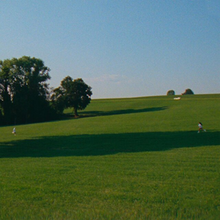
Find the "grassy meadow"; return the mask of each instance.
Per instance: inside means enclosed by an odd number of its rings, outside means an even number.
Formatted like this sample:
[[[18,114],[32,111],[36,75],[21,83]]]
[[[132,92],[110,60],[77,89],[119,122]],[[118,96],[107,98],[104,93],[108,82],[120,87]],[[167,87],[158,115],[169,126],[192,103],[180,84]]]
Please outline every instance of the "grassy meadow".
[[[49,219],[135,219],[155,219],[159,220],[176,219],[220,219],[220,116],[220,94],[211,95],[196,95],[182,96],[181,100],[174,100],[172,96],[165,96],[119,99],[101,99],[93,100],[85,110],[80,112],[81,117],[75,120],[70,109],[65,110],[69,118],[64,120],[16,126],[17,136],[12,135],[13,126],[0,127],[0,219]],[[206,132],[197,133],[199,120],[203,123]]]

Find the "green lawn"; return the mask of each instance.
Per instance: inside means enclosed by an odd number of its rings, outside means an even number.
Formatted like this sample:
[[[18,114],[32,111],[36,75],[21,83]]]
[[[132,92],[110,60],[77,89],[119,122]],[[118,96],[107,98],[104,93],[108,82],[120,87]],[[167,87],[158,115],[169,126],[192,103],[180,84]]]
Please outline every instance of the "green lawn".
[[[183,96],[181,100],[173,100],[173,96],[150,97],[123,99],[113,99],[93,100],[86,110],[80,112],[81,117],[75,120],[70,109],[65,110],[70,119],[51,122],[16,126],[17,136],[12,135],[12,126],[0,127],[0,219],[121,219],[216,219],[220,218],[220,163],[220,94],[214,95],[203,95]],[[202,121],[207,132],[197,134],[197,123]]]

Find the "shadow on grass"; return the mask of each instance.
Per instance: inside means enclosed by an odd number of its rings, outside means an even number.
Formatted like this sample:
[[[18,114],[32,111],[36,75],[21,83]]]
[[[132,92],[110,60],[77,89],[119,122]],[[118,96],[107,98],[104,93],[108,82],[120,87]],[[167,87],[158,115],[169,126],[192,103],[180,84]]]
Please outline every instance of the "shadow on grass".
[[[210,132],[197,134],[196,130],[187,132],[163,132],[141,133],[112,134],[94,135],[59,136],[55,137],[42,137],[38,139],[22,140],[4,143],[0,143],[0,158],[36,157],[47,157],[70,156],[89,156],[110,155],[120,153],[138,152],[157,151],[164,151],[177,148],[220,145],[220,132]]]
[[[104,111],[83,111],[79,112],[79,116],[82,117],[87,117],[104,116],[117,115],[124,114],[141,113],[145,112],[149,112],[165,110],[168,108],[165,106],[162,107],[145,108],[143,109],[126,109],[122,110]],[[68,114],[64,114],[68,117],[73,117],[73,113],[66,113]]]

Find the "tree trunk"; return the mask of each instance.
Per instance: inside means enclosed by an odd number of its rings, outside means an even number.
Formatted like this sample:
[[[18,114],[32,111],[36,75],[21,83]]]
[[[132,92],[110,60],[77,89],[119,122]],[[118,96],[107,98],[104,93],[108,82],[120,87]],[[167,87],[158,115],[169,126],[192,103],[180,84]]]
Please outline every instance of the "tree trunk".
[[[74,117],[77,118],[78,118],[78,114],[77,109],[78,108],[74,107]]]

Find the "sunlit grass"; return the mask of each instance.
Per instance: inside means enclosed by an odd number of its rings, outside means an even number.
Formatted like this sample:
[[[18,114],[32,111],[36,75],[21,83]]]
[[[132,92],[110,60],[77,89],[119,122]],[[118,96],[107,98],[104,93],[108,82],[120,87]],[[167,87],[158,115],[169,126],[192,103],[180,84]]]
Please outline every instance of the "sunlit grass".
[[[220,176],[220,150],[220,120],[219,116],[220,102],[220,95],[207,95],[203,96],[185,96],[178,102],[169,97],[154,97],[131,99],[94,100],[85,111],[81,111],[82,118],[27,125],[16,126],[18,134],[14,137],[11,133],[13,127],[0,127],[1,138],[0,143],[0,219],[218,219],[220,212],[220,194],[219,190]],[[208,132],[197,134],[197,121],[202,121]]]

